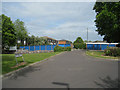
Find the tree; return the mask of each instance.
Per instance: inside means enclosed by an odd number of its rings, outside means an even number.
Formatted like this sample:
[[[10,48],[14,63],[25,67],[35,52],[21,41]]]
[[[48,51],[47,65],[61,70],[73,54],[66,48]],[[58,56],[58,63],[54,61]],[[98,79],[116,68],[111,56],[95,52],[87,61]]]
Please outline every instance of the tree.
[[[84,42],[81,37],[79,37],[73,42],[76,43],[83,43]]]
[[[9,49],[10,46],[12,46],[16,45],[16,30],[14,29],[14,25],[10,18],[11,17],[8,17],[3,14],[0,16],[1,17],[3,18],[1,18],[0,19],[2,19],[2,24],[1,23],[2,27],[2,49],[4,50],[5,49]],[[0,21],[1,21],[1,20],[0,20]]]
[[[22,44],[20,45],[24,45],[24,39],[25,41],[28,35],[24,22],[19,20],[18,18],[14,23],[14,27],[16,31],[17,39],[18,40],[20,40]]]
[[[102,38],[108,42],[120,42],[120,2],[96,2],[94,6],[93,11],[94,9],[97,15],[96,16],[95,24],[96,23],[97,30],[96,30],[98,33],[99,34],[102,36],[104,36],[104,38]]]
[[[73,46],[74,44],[74,48],[79,49],[77,48],[81,49],[85,49],[86,48],[86,44],[84,42],[81,37],[79,37],[74,41]]]

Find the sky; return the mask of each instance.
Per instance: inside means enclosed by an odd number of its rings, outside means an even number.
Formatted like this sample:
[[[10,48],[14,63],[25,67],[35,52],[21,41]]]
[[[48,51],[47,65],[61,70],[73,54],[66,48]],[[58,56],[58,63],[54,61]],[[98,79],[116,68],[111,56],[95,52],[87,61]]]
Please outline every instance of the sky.
[[[2,13],[10,17],[13,22],[17,19],[19,19],[24,22],[28,32],[32,35],[39,36],[39,37],[46,36],[59,40],[62,39],[64,39],[72,41],[76,40],[76,38],[80,36],[83,40],[87,40],[87,27],[88,29],[88,40],[94,41],[97,40],[103,40],[103,36],[102,38],[95,30],[96,30],[94,19],[95,21],[96,14],[94,10],[93,9],[95,2],[2,2]]]

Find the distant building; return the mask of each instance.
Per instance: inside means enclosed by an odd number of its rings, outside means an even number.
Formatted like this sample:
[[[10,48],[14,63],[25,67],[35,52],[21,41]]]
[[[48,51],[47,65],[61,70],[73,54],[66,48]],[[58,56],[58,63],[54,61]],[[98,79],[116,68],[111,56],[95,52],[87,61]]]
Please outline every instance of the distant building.
[[[58,44],[58,40],[45,36],[42,38],[46,38],[48,42],[52,45],[57,45]]]
[[[59,39],[58,44],[71,44],[73,42],[66,40],[60,40]]]

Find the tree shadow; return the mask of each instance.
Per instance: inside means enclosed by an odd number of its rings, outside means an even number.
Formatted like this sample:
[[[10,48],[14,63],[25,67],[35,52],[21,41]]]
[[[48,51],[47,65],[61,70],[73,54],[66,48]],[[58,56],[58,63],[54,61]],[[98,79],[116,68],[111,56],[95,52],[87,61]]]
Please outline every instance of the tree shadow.
[[[112,78],[108,76],[104,78],[99,77],[99,79],[103,82],[101,83],[100,83],[96,81],[94,81],[95,84],[103,88],[119,88],[120,84],[120,80],[118,78],[114,79],[110,79]]]
[[[14,80],[18,79],[18,77],[22,76],[23,77],[27,77],[27,74],[31,72],[38,71],[40,70],[40,66],[29,66],[27,67],[22,69],[16,72],[9,77],[9,79],[14,79]]]

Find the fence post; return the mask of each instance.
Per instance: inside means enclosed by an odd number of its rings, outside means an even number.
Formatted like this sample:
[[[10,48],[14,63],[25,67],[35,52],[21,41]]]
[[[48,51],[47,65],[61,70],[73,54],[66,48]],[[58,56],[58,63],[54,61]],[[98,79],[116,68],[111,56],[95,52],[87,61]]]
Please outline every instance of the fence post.
[[[45,50],[47,50],[47,45],[45,45]]]
[[[100,45],[100,51],[101,49],[101,43]]]
[[[39,48],[41,51],[41,44]]]
[[[52,46],[54,45],[51,45],[51,49],[52,51]]]
[[[29,52],[30,50],[30,45],[29,47]]]

